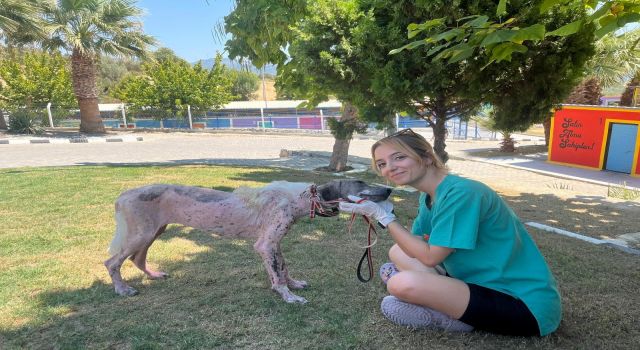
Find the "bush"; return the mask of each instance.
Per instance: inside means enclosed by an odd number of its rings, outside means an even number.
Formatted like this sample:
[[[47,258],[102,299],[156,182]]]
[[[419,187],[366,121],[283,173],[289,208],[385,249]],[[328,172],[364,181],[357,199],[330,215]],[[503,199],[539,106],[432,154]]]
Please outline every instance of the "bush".
[[[25,110],[17,110],[12,113],[9,117],[9,123],[8,127],[10,132],[22,134],[39,134],[43,132],[43,129],[41,125],[41,116],[40,116],[33,112]]]

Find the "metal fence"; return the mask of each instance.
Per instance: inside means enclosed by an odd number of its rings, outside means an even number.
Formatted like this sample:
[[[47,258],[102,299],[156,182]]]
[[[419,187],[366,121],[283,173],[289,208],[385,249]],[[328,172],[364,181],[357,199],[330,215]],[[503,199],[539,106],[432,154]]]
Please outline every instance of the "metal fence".
[[[328,131],[328,120],[332,118],[340,119],[341,115],[339,107],[307,109],[295,108],[253,108],[210,110],[193,110],[189,107],[183,116],[164,117],[166,113],[151,109],[136,112],[128,110],[123,104],[112,104],[110,105],[100,105],[100,111],[105,127],[116,129],[128,128],[167,129],[294,129]],[[496,132],[481,129],[474,121],[470,123],[459,118],[454,118],[446,122],[447,137],[455,139],[496,139]],[[75,109],[65,109],[49,105],[45,108],[38,108],[36,112],[42,114],[43,125],[57,127],[77,127],[79,123],[79,111]],[[395,114],[395,125],[397,129],[410,128],[428,128],[427,121],[416,117],[406,116]],[[368,128],[375,130],[377,125],[373,122]],[[47,122],[47,112],[49,117]]]

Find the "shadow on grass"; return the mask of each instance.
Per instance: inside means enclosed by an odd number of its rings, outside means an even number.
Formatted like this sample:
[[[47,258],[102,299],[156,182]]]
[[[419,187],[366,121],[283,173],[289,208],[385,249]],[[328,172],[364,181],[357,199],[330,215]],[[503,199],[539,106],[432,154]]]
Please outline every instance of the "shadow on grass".
[[[5,348],[347,348],[376,349],[461,348],[634,348],[640,340],[637,316],[640,312],[638,257],[612,249],[528,228],[557,278],[563,298],[564,318],[559,331],[545,338],[525,338],[496,336],[480,332],[461,335],[428,330],[415,331],[396,326],[384,319],[379,311],[379,301],[387,293],[377,277],[371,283],[361,284],[355,279],[354,270],[361,253],[353,238],[345,236],[346,218],[299,220],[282,243],[291,277],[306,279],[312,287],[296,293],[311,301],[304,306],[286,304],[271,290],[262,263],[252,247],[253,241],[221,238],[209,233],[173,226],[161,237],[167,245],[175,237],[188,240],[196,245],[179,260],[159,258],[152,247],[149,256],[151,263],[173,276],[167,280],[149,281],[136,271],[127,277],[127,282],[140,291],[140,296],[125,298],[116,296],[106,276],[98,276],[90,287],[71,290],[46,288],[35,294],[37,308],[22,316],[29,320],[25,325],[0,333]],[[566,200],[554,196],[526,193],[505,198],[523,222],[534,221],[592,237],[613,236],[637,231],[638,203],[612,204],[593,197],[583,197]],[[325,179],[317,174],[280,169],[239,174],[238,180],[268,182],[277,179],[293,179],[300,181]],[[397,193],[396,210],[405,224],[414,216],[417,194]],[[374,266],[382,264],[391,240],[383,231],[374,252]]]
[[[260,167],[268,167],[307,170],[308,171],[327,166],[329,165],[329,158],[321,155],[313,155],[316,153],[324,153],[322,152],[314,152],[311,154],[287,158],[242,159],[228,158],[208,158],[182,159],[158,162],[83,162],[77,163],[77,165],[118,167],[159,166],[201,165],[218,165],[237,166]],[[370,163],[369,159],[361,157],[349,156],[349,160],[347,164],[362,169],[367,169]]]

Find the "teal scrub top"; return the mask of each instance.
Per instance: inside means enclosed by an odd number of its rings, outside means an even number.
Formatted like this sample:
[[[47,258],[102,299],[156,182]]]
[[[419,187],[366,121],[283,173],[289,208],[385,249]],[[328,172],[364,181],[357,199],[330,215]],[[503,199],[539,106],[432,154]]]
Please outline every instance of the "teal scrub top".
[[[428,242],[432,245],[456,249],[442,263],[451,277],[505,293],[523,301],[537,320],[541,334],[546,335],[556,330],[560,323],[562,310],[561,301],[556,282],[539,250],[519,219],[498,194],[487,186],[479,182],[454,175],[448,174],[437,187],[431,209],[426,206],[427,194],[421,193],[418,215],[413,224],[412,233],[420,236],[429,235]]]

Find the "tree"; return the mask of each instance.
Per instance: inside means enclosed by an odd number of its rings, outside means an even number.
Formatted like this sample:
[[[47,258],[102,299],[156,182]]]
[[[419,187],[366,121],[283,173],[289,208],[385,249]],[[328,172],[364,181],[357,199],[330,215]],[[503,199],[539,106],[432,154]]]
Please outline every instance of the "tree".
[[[163,61],[170,60],[181,61],[186,63],[186,60],[183,59],[176,55],[174,51],[169,48],[163,47],[162,47],[155,50],[149,58],[154,59],[161,62]]]
[[[22,108],[43,107],[50,103],[68,108],[76,106],[71,83],[71,75],[67,61],[60,53],[49,53],[33,50],[15,54],[14,58],[6,57],[0,60],[0,76],[4,83],[0,85],[0,99],[3,105],[11,109]]]
[[[38,17],[40,9],[39,2],[32,0],[28,1],[20,0],[0,0],[0,39],[4,39],[9,43],[14,44],[27,43],[37,39],[41,39],[45,37],[46,33],[43,29],[43,25]]]
[[[110,95],[111,90],[129,73],[137,74],[141,72],[141,64],[139,61],[128,58],[120,57],[115,57],[107,55],[102,55],[100,58],[98,76],[99,100],[104,103],[113,99]]]
[[[30,42],[33,38],[44,37],[45,35],[38,20],[38,7],[36,1],[10,0],[0,0],[0,40],[4,39],[4,41],[10,44],[19,44],[25,42]],[[2,110],[0,108],[0,129],[7,130],[7,125]]]
[[[252,1],[238,0],[234,11],[225,18],[225,30],[233,36],[225,45],[230,58],[249,59],[257,68],[269,63],[278,65],[279,76],[277,87],[288,94],[309,98],[307,106],[312,107],[323,101],[332,91],[343,103],[342,119],[338,122],[333,119],[329,126],[336,140],[334,144],[332,156],[327,171],[346,171],[349,144],[354,131],[360,129],[356,119],[358,112],[350,96],[339,93],[347,90],[349,83],[358,84],[354,76],[340,76],[340,65],[329,65],[314,53],[305,57],[305,50],[313,50],[321,46],[314,46],[314,40],[306,40],[304,35],[319,28],[335,29],[342,23],[354,20],[354,1],[320,1],[311,3],[303,0],[264,0]],[[335,39],[341,35],[330,31],[326,35]],[[336,60],[349,56],[345,50],[340,50],[341,57]],[[322,20],[322,16],[330,16],[325,25]],[[350,90],[355,93],[359,90],[355,85]],[[336,9],[337,15],[331,12],[332,5]],[[336,43],[324,39],[323,43]],[[284,50],[287,45],[290,55]],[[292,61],[287,62],[290,56]]]
[[[640,73],[636,73],[634,77],[630,80],[625,89],[621,97],[620,104],[622,106],[627,106],[636,107],[638,104],[638,92],[640,89]]]
[[[230,77],[233,82],[232,90],[231,90],[235,100],[251,100],[255,95],[255,91],[259,88],[260,80],[258,76],[254,73],[246,70],[231,70],[230,73]]]
[[[434,130],[434,150],[445,162],[448,158],[445,141],[447,120],[457,117],[467,118],[485,102],[492,102],[503,129],[511,131],[522,128],[534,118],[540,120],[540,110],[549,110],[553,102],[548,97],[557,95],[561,98],[568,92],[591,49],[592,38],[587,31],[571,39],[547,40],[530,46],[530,52],[513,60],[489,65],[490,59],[481,57],[471,59],[463,49],[446,60],[425,60],[425,52],[420,50],[408,50],[399,55],[387,55],[392,49],[412,40],[406,37],[406,27],[424,18],[444,18],[439,25],[451,25],[466,17],[495,6],[494,1],[464,3],[453,7],[448,1],[402,1],[360,0],[360,1],[329,3],[333,10],[319,16],[318,26],[324,26],[323,30],[310,30],[314,12],[322,8],[317,1],[307,9],[303,18],[297,17],[288,30],[294,33],[287,45],[291,58],[282,68],[283,86],[295,84],[308,87],[313,86],[311,99],[334,92],[339,99],[343,88],[359,112],[360,117],[368,121],[383,121],[397,110],[423,117]],[[542,15],[526,3],[510,9],[532,24],[544,17],[545,21],[560,26],[583,14],[580,10],[550,16]],[[333,17],[338,15],[341,4],[356,6],[360,19],[349,26],[333,25]],[[517,112],[523,112],[523,118],[508,118],[508,110],[518,106]],[[443,49],[433,42],[425,45],[427,53]],[[527,102],[521,106],[515,104],[520,97]],[[306,49],[297,50],[298,45],[305,42]],[[502,99],[507,93],[511,98],[507,102]],[[535,85],[543,80],[545,85]]]
[[[564,103],[573,104],[599,105],[602,94],[602,87],[597,79],[592,77],[584,79],[574,88],[566,99]]]
[[[597,39],[640,20],[640,5],[637,0],[624,1],[610,0],[605,1],[593,0],[548,0],[531,2],[520,0],[500,0],[496,7],[482,8],[473,15],[458,19],[455,23],[447,22],[445,17],[435,18],[431,17],[421,23],[416,22],[407,27],[409,38],[415,38],[426,34],[426,38],[415,40],[393,51],[395,54],[405,49],[413,49],[428,44],[438,45],[427,53],[434,60],[446,60],[450,63],[472,57],[485,56],[489,59],[487,64],[511,60],[512,54],[526,52],[528,45],[547,40],[551,37],[562,37],[574,35],[586,29],[593,32]],[[577,9],[581,12],[586,8],[588,13],[558,27],[545,21],[543,16],[539,21],[533,22],[522,19],[527,18],[512,8],[529,7],[543,15],[569,12]],[[547,32],[549,25],[553,30]]]
[[[46,9],[44,14],[45,22],[52,27],[51,38],[45,42],[45,47],[52,49],[62,49],[71,53],[72,80],[74,91],[79,105],[81,118],[80,131],[92,133],[101,133],[105,131],[100,115],[98,107],[97,74],[97,65],[101,54],[130,57],[144,57],[148,46],[155,44],[155,40],[142,32],[140,23],[135,22],[132,18],[141,15],[141,10],[134,6],[134,0],[58,0],[50,4]]]
[[[515,151],[515,145],[516,141],[512,138],[512,132],[505,130],[500,129],[496,124],[496,119],[494,115],[495,111],[493,107],[489,105],[485,105],[479,110],[477,114],[471,117],[472,121],[473,120],[483,128],[491,131],[500,133],[502,136],[502,140],[500,143],[501,146],[499,150],[507,153]]]
[[[193,109],[199,109],[205,111],[211,108],[220,108],[230,100],[232,83],[228,73],[222,62],[222,56],[218,53],[213,67],[209,70],[205,69],[199,64],[192,66],[184,60],[169,59],[143,63],[141,75],[128,75],[114,89],[113,96],[128,104],[134,110],[142,111],[151,108],[159,113],[154,117],[184,116],[188,105]]]
[[[444,63],[448,70],[464,61],[470,71],[469,90],[482,94],[483,102],[492,104],[494,111],[493,116],[498,129],[508,132],[525,130],[533,123],[543,121],[550,113],[552,107],[563,100],[582,76],[585,62],[593,53],[595,24],[586,23],[577,27],[572,35],[556,35],[558,30],[568,24],[583,21],[587,16],[582,4],[571,2],[552,11],[540,11],[543,1],[509,1],[509,7],[500,9],[501,2],[493,20],[491,14],[495,7],[495,2],[488,1],[471,4],[464,15],[442,15],[438,12],[426,17],[427,21],[420,24],[410,24],[408,35],[411,41],[402,47],[390,52],[397,54],[405,49],[425,53],[432,63]],[[545,35],[546,27],[553,29],[556,34]],[[421,40],[414,40],[419,34],[427,37]]]
[[[629,79],[635,72],[640,70],[640,50],[638,50],[638,44],[640,40],[640,29],[636,29],[620,33],[611,33],[603,37],[595,43],[595,54],[587,61],[585,69],[586,79],[595,78],[602,88],[606,89],[619,84]]]

